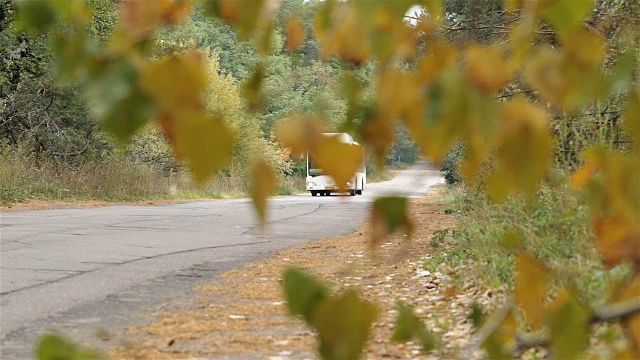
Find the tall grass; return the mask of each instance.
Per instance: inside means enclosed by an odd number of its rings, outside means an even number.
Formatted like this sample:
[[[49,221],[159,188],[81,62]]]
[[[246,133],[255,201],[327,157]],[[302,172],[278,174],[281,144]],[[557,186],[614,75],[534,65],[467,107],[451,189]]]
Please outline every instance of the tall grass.
[[[203,186],[196,184],[186,170],[168,175],[161,168],[140,163],[134,163],[121,158],[92,161],[86,163],[74,169],[58,164],[53,158],[38,158],[22,148],[3,147],[0,151],[0,200],[3,206],[32,199],[37,200],[71,201],[84,200],[96,200],[117,202],[143,200],[171,199],[220,198],[246,197],[248,186],[246,178],[234,172],[221,173],[213,180]],[[280,192],[297,193],[300,186],[295,180],[290,179],[281,184]]]
[[[452,196],[451,208],[446,212],[457,214],[462,218],[458,226],[443,240],[441,236],[433,240],[437,248],[433,262],[444,263],[454,268],[463,264],[472,264],[480,282],[496,287],[513,285],[515,276],[515,251],[506,246],[503,240],[508,233],[516,233],[522,241],[521,246],[558,275],[556,286],[570,286],[579,290],[583,301],[595,304],[602,302],[609,286],[628,271],[624,266],[609,272],[603,268],[595,246],[595,237],[590,226],[589,211],[583,198],[566,185],[566,174],[557,172],[541,189],[536,200],[529,202],[517,197],[511,197],[503,204],[491,203],[482,195],[466,189],[463,185],[449,187]]]

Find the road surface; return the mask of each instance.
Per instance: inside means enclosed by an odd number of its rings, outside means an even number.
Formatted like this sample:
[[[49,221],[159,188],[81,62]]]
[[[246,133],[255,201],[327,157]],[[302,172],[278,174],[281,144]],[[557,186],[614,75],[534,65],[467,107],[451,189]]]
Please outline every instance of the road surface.
[[[32,359],[33,344],[38,335],[47,331],[58,331],[76,337],[99,328],[117,331],[145,320],[138,315],[185,295],[194,287],[204,283],[219,273],[271,255],[278,251],[315,240],[347,234],[355,230],[368,215],[368,206],[376,196],[386,194],[423,195],[429,187],[443,181],[438,171],[432,169],[425,163],[417,163],[390,181],[368,185],[362,196],[312,197],[308,194],[270,199],[267,228],[261,230],[250,201],[246,199],[192,202],[159,206],[115,206],[92,208],[13,212],[0,214],[0,359]]]

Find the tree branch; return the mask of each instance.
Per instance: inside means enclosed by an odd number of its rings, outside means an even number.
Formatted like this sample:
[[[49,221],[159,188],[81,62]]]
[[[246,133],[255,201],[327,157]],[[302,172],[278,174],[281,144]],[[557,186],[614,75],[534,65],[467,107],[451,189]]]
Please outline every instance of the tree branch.
[[[630,299],[611,304],[607,304],[594,309],[589,320],[590,324],[615,321],[623,321],[640,312],[640,297]],[[478,349],[491,335],[497,331],[504,320],[509,314],[513,307],[511,303],[506,303],[503,307],[496,311],[481,327],[475,334],[471,345],[474,349]],[[511,349],[511,353],[516,357],[527,349],[534,347],[548,347],[550,342],[550,337],[548,333],[537,334],[527,333],[517,333],[515,336],[515,343]]]
[[[603,322],[607,322],[619,320],[623,321],[640,312],[640,297],[636,297],[631,299],[611,304],[604,305],[598,308],[594,309],[589,322],[592,324]],[[521,333],[516,335],[516,342],[512,349],[512,355],[517,356],[527,349],[533,347],[544,347],[548,346],[550,342],[550,338],[548,334],[539,334]]]

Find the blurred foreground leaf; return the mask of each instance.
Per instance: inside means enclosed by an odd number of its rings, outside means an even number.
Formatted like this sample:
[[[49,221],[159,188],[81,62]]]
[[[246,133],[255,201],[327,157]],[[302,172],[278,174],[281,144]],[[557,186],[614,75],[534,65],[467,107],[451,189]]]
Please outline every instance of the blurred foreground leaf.
[[[41,336],[36,347],[36,358],[39,360],[104,360],[106,357],[94,350],[78,346],[78,345],[58,335],[52,334]]]
[[[400,302],[398,305],[398,315],[396,319],[394,331],[392,335],[391,340],[395,342],[404,342],[415,339],[421,344],[424,351],[427,352],[435,348],[438,341],[434,334],[428,331],[421,319],[416,316],[410,306]]]
[[[372,238],[371,245],[374,246],[382,242],[385,237],[396,230],[400,227],[404,227],[407,234],[409,235],[413,232],[414,225],[408,214],[408,198],[397,196],[389,196],[387,197],[381,197],[376,199],[373,204],[372,215]]]
[[[322,136],[319,141],[317,149],[314,154],[316,160],[319,166],[329,175],[334,179],[340,190],[344,191],[347,187],[347,182],[351,181],[357,169],[362,166],[364,159],[364,150],[359,146],[341,142],[337,136]],[[335,160],[340,158],[340,162]]]
[[[319,304],[314,321],[318,331],[320,340],[319,349],[320,354],[326,359],[358,359],[362,357],[362,350],[370,332],[372,323],[376,320],[378,313],[377,307],[365,300],[361,299],[353,289],[349,289],[340,295],[326,299]]]
[[[274,191],[276,184],[276,179],[272,168],[265,161],[259,160],[253,167],[251,175],[251,189],[250,191],[252,200],[257,211],[261,224],[266,224],[266,211],[267,199]]]
[[[299,315],[304,318],[308,325],[314,324],[314,313],[318,305],[329,296],[329,289],[324,285],[308,274],[298,269],[290,268],[284,272],[283,288],[289,311],[293,315]]]
[[[524,311],[534,330],[539,329],[545,316],[544,299],[546,295],[547,287],[544,268],[533,258],[525,254],[519,254],[517,260],[517,275],[515,289],[515,299],[518,304]]]
[[[230,161],[232,147],[234,140],[234,135],[222,118],[215,116],[208,115],[206,116],[197,116],[179,121],[176,125],[176,144],[191,167],[194,176],[197,181],[202,184],[210,177],[225,166]]]
[[[562,360],[577,359],[588,344],[589,336],[587,324],[588,325],[590,315],[587,309],[579,303],[575,297],[564,289],[551,306],[547,316],[547,322],[551,332],[551,344],[552,358]]]

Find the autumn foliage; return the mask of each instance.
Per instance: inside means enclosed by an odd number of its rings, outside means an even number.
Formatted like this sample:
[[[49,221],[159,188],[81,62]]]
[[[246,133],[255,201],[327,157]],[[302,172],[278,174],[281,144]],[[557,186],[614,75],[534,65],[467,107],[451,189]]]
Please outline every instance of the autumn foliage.
[[[376,63],[376,90],[373,97],[365,97],[357,77],[347,70],[341,81],[348,107],[344,124],[383,158],[393,142],[394,122],[403,122],[428,159],[440,163],[453,145],[464,142],[466,153],[460,172],[471,182],[489,159],[492,165],[483,180],[488,197],[498,202],[518,193],[532,200],[554,161],[554,138],[551,129],[552,119],[577,113],[599,101],[615,96],[627,97],[622,122],[634,145],[624,149],[594,148],[586,151],[572,181],[576,189],[585,191],[589,196],[597,248],[607,267],[629,262],[635,267],[634,276],[621,284],[610,308],[590,309],[580,303],[570,288],[564,289],[552,301],[548,301],[547,277],[554,275],[531,255],[519,250],[514,302],[484,323],[477,338],[492,358],[510,357],[519,346],[549,345],[555,359],[576,358],[587,344],[590,322],[624,320],[633,345],[628,354],[640,351],[640,185],[640,83],[637,79],[637,49],[621,54],[610,53],[602,35],[585,23],[595,5],[593,0],[506,1],[503,42],[449,42],[445,9],[439,0],[355,1],[325,1],[317,5],[312,34],[305,34],[301,22],[292,16],[286,24],[286,51],[296,51],[307,36],[313,36],[319,44],[320,56],[327,61],[339,61],[348,69]],[[232,24],[241,38],[254,40],[260,54],[271,52],[270,35],[278,2],[265,0],[149,1],[122,0],[119,26],[108,41],[101,44],[90,39],[84,29],[90,14],[82,1],[20,1],[20,27],[29,32],[52,31],[51,46],[55,55],[55,78],[61,83],[82,83],[94,116],[121,141],[126,141],[149,120],[159,123],[178,158],[190,166],[196,179],[202,182],[227,165],[235,136],[223,114],[208,112],[205,105],[206,71],[203,52],[193,49],[156,59],[149,56],[154,31],[181,22],[195,6],[203,6],[209,15]],[[320,336],[319,353],[327,358],[353,358],[359,356],[371,323],[375,320],[375,306],[359,299],[355,291],[333,296],[312,278],[293,270],[285,274],[285,289],[292,313],[302,315]],[[322,110],[315,114],[295,114],[277,126],[276,136],[296,154],[311,153],[343,188],[362,159],[362,153],[323,138]],[[377,199],[372,215],[375,242],[402,225],[410,231],[412,224],[403,199]],[[273,171],[266,162],[257,162],[251,174],[267,182],[256,181],[251,194],[264,222],[267,198],[273,190]],[[261,110],[265,65],[260,62],[242,88],[251,112]],[[546,329],[545,336],[534,341],[519,334],[512,322],[516,306],[523,311],[531,330]],[[398,339],[428,338],[404,308]],[[325,160],[340,156],[341,162]]]

